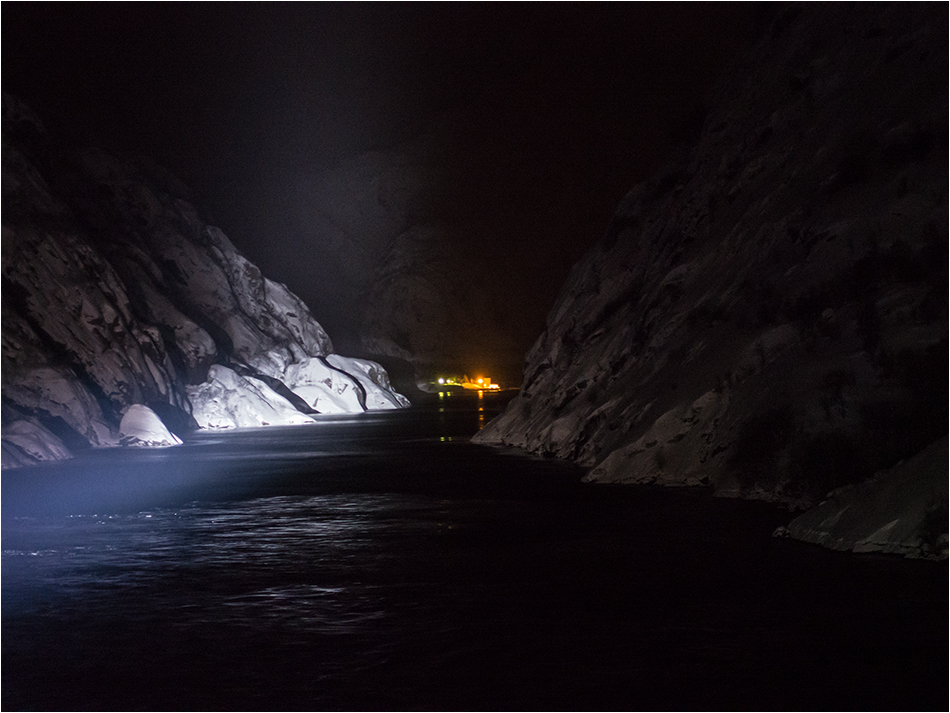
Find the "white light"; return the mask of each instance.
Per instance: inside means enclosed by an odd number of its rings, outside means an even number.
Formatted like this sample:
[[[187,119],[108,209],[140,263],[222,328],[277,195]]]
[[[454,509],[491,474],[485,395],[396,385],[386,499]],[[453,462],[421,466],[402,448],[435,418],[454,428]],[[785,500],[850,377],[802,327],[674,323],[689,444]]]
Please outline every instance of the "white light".
[[[445,379],[440,377],[439,379],[438,377],[438,382],[439,384],[443,384],[445,383]]]

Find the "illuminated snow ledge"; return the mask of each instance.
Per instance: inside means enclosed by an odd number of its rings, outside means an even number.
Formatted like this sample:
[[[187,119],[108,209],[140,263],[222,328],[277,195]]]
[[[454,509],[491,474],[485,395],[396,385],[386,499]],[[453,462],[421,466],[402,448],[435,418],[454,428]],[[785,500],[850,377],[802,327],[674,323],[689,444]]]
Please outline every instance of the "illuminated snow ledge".
[[[405,397],[392,390],[385,370],[375,362],[331,354],[326,357],[309,358],[291,364],[281,371],[266,360],[256,365],[263,375],[280,381],[318,414],[358,413],[368,410],[402,409],[410,404]],[[192,414],[201,429],[221,429],[284,425],[312,424],[314,420],[299,410],[287,399],[262,380],[251,376],[243,376],[224,366],[213,365],[204,383],[187,388]]]
[[[331,354],[325,357],[305,358],[282,369],[278,359],[268,356],[253,365],[264,379],[240,375],[232,369],[219,365],[211,366],[205,383],[186,387],[194,418],[201,429],[226,429],[286,425],[315,424],[314,418],[302,412],[265,382],[267,378],[280,380],[317,414],[339,414],[402,408],[410,402],[391,388],[386,371],[376,362]],[[62,440],[44,427],[31,421],[19,420],[4,426],[2,435],[4,468],[72,458],[72,454]],[[118,430],[97,421],[98,447],[132,446],[145,447],[162,447],[182,444],[181,440],[171,432],[153,410],[142,404],[133,404],[125,409]]]

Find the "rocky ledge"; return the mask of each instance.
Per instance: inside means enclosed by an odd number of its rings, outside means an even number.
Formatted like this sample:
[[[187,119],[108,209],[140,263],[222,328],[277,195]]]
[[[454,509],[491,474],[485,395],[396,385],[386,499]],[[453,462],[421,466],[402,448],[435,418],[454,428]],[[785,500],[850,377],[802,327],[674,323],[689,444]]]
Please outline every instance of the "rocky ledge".
[[[377,363],[334,355],[331,340],[303,302],[282,285],[265,278],[190,201],[188,189],[161,168],[144,161],[122,161],[99,150],[66,148],[49,135],[35,113],[16,99],[4,94],[2,113],[2,416],[3,468],[68,457],[79,448],[124,445],[173,445],[192,429],[312,423],[311,415],[404,407],[409,402],[391,389],[386,372]]]
[[[946,559],[948,555],[947,513],[948,493],[948,440],[946,435],[910,459],[878,474],[869,480],[832,491],[822,503],[794,519],[788,526],[777,529],[775,536],[789,536],[837,550],[892,553],[915,558]]]

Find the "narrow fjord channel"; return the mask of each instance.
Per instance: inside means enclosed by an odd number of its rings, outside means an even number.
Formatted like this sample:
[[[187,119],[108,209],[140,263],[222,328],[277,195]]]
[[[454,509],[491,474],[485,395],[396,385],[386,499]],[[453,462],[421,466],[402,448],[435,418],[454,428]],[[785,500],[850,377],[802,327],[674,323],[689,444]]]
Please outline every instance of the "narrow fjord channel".
[[[90,451],[68,463],[4,473],[2,499],[2,705],[5,710],[379,709],[940,709],[946,705],[948,604],[946,563],[903,561],[893,557],[845,555],[769,536],[789,515],[768,504],[718,499],[698,490],[601,487],[579,483],[582,472],[566,464],[470,444],[480,416],[474,399],[460,398],[397,412],[323,418],[317,425],[207,434],[175,449]]]

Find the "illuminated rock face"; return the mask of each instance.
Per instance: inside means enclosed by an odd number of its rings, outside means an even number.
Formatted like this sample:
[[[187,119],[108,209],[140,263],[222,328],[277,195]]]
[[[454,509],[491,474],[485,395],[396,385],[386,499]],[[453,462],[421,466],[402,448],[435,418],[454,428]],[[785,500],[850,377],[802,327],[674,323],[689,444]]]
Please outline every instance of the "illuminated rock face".
[[[256,379],[242,377],[230,369],[219,365],[213,365],[209,371],[207,380],[200,384],[188,387],[188,394],[193,406],[192,414],[200,427],[208,429],[223,429],[257,427],[272,425],[296,425],[312,423],[312,419],[299,411],[286,399],[276,393],[266,384]]]
[[[60,456],[80,447],[114,445],[135,439],[121,439],[120,422],[131,405],[149,409],[172,430],[180,433],[194,425],[192,396],[214,387],[213,365],[236,364],[279,380],[290,366],[332,353],[332,342],[302,301],[283,286],[262,276],[259,269],[239,254],[221,230],[207,223],[188,200],[187,189],[154,165],[124,163],[97,150],[70,152],[55,149],[36,116],[12,97],[3,96],[3,409],[5,466]],[[285,414],[287,402],[265,386],[265,406],[243,408],[240,425],[312,419],[301,413]],[[46,448],[25,447],[27,436],[6,426],[15,422],[33,423],[30,444],[49,432],[55,436]],[[137,444],[163,440],[138,437]],[[356,380],[373,370],[361,367]],[[370,399],[367,408],[377,408],[378,401]]]
[[[606,234],[575,267],[548,317],[547,328],[527,356],[522,393],[476,437],[481,442],[509,444],[589,465],[589,480],[614,483],[709,484],[720,494],[779,500],[804,507],[834,488],[856,482],[915,454],[947,431],[947,108],[945,8],[894,6],[807,6],[782,13],[723,79],[696,146],[673,159],[663,174],[634,188],[622,201]]]
[[[2,445],[3,451],[3,468],[34,464],[41,461],[58,460],[71,457],[71,453],[62,441],[51,432],[35,422],[23,420],[18,420],[4,424]]]

